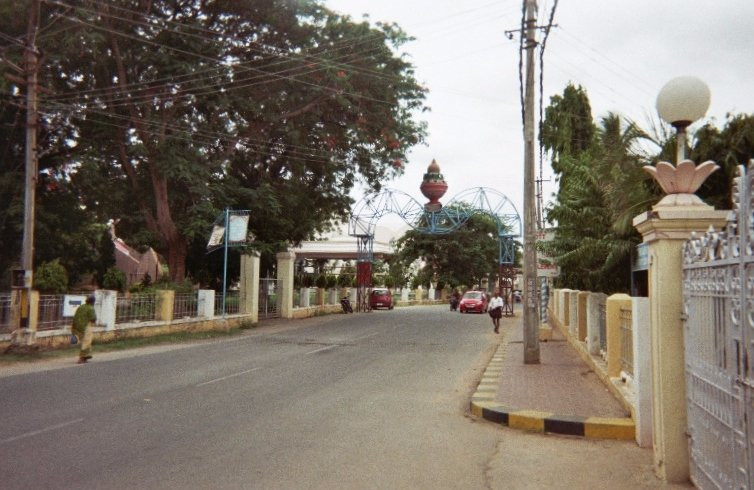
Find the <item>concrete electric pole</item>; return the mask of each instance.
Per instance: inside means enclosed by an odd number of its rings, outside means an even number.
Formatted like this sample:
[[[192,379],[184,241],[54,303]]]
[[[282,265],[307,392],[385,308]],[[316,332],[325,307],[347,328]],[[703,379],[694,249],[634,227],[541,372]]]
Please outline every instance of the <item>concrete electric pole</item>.
[[[36,37],[39,23],[40,7],[40,0],[33,0],[30,4],[28,27],[25,52],[26,92],[26,128],[25,151],[25,187],[24,210],[24,222],[21,263],[24,275],[19,317],[22,327],[28,327],[30,296],[32,286],[35,212],[35,199],[38,169],[37,150],[37,121],[38,117],[37,100],[38,54],[36,44]]]
[[[525,36],[526,62],[526,71],[524,107],[524,225],[524,299],[523,335],[524,341],[524,364],[538,364],[540,360],[539,335],[539,301],[537,283],[537,265],[536,242],[537,222],[535,192],[535,141],[534,59],[536,23],[536,18],[538,6],[536,0],[526,0]]]

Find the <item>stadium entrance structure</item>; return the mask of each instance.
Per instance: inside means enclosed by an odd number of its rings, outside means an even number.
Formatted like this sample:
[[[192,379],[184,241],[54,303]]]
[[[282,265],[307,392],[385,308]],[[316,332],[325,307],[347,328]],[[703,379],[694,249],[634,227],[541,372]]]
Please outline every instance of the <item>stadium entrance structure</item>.
[[[349,222],[349,235],[357,238],[357,307],[359,311],[368,311],[368,290],[371,286],[371,275],[373,259],[372,248],[376,223],[387,214],[396,214],[418,232],[437,235],[449,234],[462,226],[475,214],[486,214],[496,222],[499,246],[498,265],[498,288],[504,300],[504,315],[513,316],[513,287],[516,238],[520,238],[522,229],[520,216],[512,202],[503,194],[493,189],[482,187],[466,189],[454,197],[444,206],[438,201],[448,189],[437,164],[433,159],[424,178],[421,187],[422,193],[431,200],[423,206],[411,196],[401,191],[387,188],[364,197],[354,205]]]

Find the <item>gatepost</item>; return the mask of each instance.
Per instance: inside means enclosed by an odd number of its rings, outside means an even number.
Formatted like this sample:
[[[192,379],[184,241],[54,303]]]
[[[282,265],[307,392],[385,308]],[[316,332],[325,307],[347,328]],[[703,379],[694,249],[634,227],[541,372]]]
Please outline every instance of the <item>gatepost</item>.
[[[241,273],[239,289],[240,299],[240,312],[249,315],[252,323],[258,323],[259,297],[260,271],[260,254],[256,251],[241,255]]]
[[[693,232],[702,233],[712,226],[720,230],[725,224],[729,211],[717,211],[712,207],[701,202],[685,205],[661,205],[662,201],[651,210],[634,218],[633,224],[642,236],[649,249],[648,289],[649,293],[652,354],[652,408],[655,469],[659,477],[668,482],[686,482],[689,477],[689,460],[687,438],[684,338],[682,317],[683,311],[683,245]],[[668,194],[667,198],[679,194]]]
[[[277,276],[278,284],[280,289],[278,299],[278,304],[281,317],[289,319],[293,317],[293,300],[294,278],[294,271],[295,253],[288,251],[277,253]]]

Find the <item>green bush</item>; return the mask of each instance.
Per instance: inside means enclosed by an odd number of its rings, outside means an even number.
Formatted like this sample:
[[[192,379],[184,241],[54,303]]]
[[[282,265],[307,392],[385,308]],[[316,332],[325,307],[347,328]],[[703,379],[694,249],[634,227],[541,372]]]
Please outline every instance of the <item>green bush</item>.
[[[315,280],[314,276],[310,274],[305,274],[302,279],[303,287],[305,287],[309,288],[314,286]]]
[[[120,292],[124,291],[127,283],[127,279],[125,273],[114,267],[109,267],[106,271],[103,277],[101,286],[105,289],[116,290]]]
[[[315,284],[317,288],[323,288],[327,287],[327,278],[325,274],[321,274],[319,275],[318,275],[315,281]]]
[[[33,288],[41,292],[48,294],[62,294],[66,292],[68,288],[68,275],[64,267],[60,263],[59,258],[49,262],[44,262],[38,266],[33,278]]]
[[[347,274],[342,273],[337,277],[337,282],[340,287],[350,287],[353,283],[353,278],[352,276]]]
[[[337,284],[337,277],[329,273],[326,277],[326,287],[330,289],[335,287]]]
[[[393,277],[388,275],[384,279],[384,283],[385,287],[392,289],[395,287],[395,281]]]

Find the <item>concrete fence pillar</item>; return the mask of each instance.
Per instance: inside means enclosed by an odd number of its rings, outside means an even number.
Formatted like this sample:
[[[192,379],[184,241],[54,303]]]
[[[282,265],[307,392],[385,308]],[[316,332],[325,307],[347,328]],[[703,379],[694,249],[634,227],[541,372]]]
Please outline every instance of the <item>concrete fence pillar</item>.
[[[328,290],[328,304],[332,305],[338,303],[338,292],[336,288],[333,288]]]
[[[600,354],[601,344],[601,311],[605,304],[607,296],[603,293],[589,293],[587,300],[587,348],[589,353],[596,356]]]
[[[205,318],[213,318],[215,315],[215,290],[199,290],[197,298],[197,316]]]
[[[402,287],[404,288],[401,288],[401,294],[400,292],[401,301],[405,302],[409,301],[410,288],[406,287]]]
[[[634,297],[632,303],[632,319],[634,382],[636,397],[636,442],[641,447],[652,447],[652,398],[651,355],[651,343],[649,299],[645,297]]]
[[[552,309],[553,313],[555,317],[560,318],[560,300],[559,302],[560,294],[559,295],[560,289],[553,289],[551,293]]]
[[[622,293],[609,296],[606,301],[606,315],[607,347],[607,372],[608,376],[616,378],[620,376],[621,366],[621,309],[626,308],[631,309],[631,297]]]
[[[294,273],[295,253],[288,251],[277,253],[277,278],[280,290],[278,297],[278,303],[280,314],[282,318],[293,318],[293,301],[294,279]]]
[[[578,295],[581,291],[575,290],[570,291],[568,296],[569,306],[569,315],[568,330],[572,338],[576,338],[577,334],[578,322]]]
[[[250,319],[252,323],[258,323],[259,296],[260,294],[260,256],[259,252],[253,251],[249,253],[241,255],[240,271],[239,298],[240,303],[238,312],[252,316]]]
[[[683,247],[692,232],[702,233],[712,226],[719,230],[727,224],[728,211],[716,211],[710,206],[700,202],[692,205],[655,205],[653,209],[634,218],[633,225],[641,234],[649,249],[648,289],[649,293],[651,335],[653,440],[655,470],[662,479],[669,482],[684,482],[689,478],[689,466],[686,407],[684,335],[683,318]]]
[[[175,291],[171,290],[158,290],[156,293],[155,318],[158,321],[171,322],[173,318],[173,306],[175,295]]]
[[[310,288],[306,287],[299,288],[299,307],[310,307]]]
[[[415,300],[417,301],[421,301],[422,299],[422,293],[423,291],[420,285],[415,291]]]
[[[577,314],[576,337],[579,342],[585,342],[587,335],[587,302],[588,298],[591,293],[587,291],[582,291],[577,294]]]
[[[114,330],[117,311],[117,302],[118,292],[113,290],[96,290],[95,293],[95,306],[94,304],[97,325],[102,326],[107,330]]]
[[[36,335],[38,328],[39,306],[40,292],[35,290],[31,290],[29,300],[30,304],[29,313],[28,330],[26,340],[27,345],[33,345],[36,341]]]

